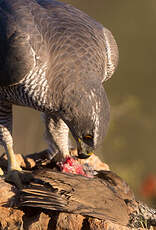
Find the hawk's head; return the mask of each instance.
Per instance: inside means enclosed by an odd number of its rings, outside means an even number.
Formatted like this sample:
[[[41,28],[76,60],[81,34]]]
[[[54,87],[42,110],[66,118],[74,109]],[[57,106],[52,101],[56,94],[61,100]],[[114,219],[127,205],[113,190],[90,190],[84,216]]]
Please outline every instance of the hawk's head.
[[[96,82],[94,79],[87,81],[81,79],[80,81],[69,84],[67,88],[65,89],[63,97],[62,110],[62,118],[69,128],[73,136],[77,143],[78,153],[80,158],[86,158],[90,156],[94,150],[97,145],[101,143],[106,133],[108,127],[109,119],[109,105],[107,97],[104,89],[101,82],[99,82],[96,77]]]

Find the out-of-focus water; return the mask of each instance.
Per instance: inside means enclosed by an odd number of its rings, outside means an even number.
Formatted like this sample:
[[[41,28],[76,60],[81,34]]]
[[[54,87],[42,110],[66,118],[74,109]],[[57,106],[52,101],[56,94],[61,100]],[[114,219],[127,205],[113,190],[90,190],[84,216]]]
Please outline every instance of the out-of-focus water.
[[[103,145],[98,151],[102,159],[106,161],[111,167],[114,170],[126,179],[130,183],[132,187],[138,188],[141,181],[146,174],[156,173],[156,155],[155,151],[156,141],[156,108],[155,104],[156,94],[156,17],[156,0],[133,0],[129,1],[121,0],[100,0],[96,1],[88,0],[63,0],[84,11],[111,30],[115,37],[119,47],[120,57],[119,66],[115,74],[109,81],[104,84],[111,106],[111,119],[109,131]],[[15,128],[14,132],[16,152],[27,153],[38,151],[45,147],[42,137],[43,125],[40,121],[38,113],[28,109],[15,107],[15,113],[14,124]]]

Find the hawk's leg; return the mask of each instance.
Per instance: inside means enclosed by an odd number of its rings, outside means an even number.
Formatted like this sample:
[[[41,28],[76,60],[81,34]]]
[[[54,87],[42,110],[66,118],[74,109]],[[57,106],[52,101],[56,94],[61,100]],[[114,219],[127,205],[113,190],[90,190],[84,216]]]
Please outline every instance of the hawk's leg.
[[[0,101],[0,144],[3,145],[7,154],[8,160],[8,173],[9,173],[14,170],[21,171],[21,169],[16,160],[16,158],[13,150],[13,146],[12,129],[12,105],[9,103]]]
[[[51,114],[43,113],[43,117],[45,122],[46,130],[46,140],[48,141],[49,149],[51,153],[55,158],[58,161],[60,161],[66,158],[70,155],[69,152],[69,141],[68,137],[69,129],[62,119],[56,116],[51,116]]]
[[[13,148],[12,128],[12,105],[9,103],[0,101],[0,144],[4,147],[7,154],[8,160],[8,167],[7,174],[5,178],[7,181],[12,182],[18,187],[22,187],[22,182],[27,181],[28,181],[31,179],[28,173],[23,173],[21,172],[22,170],[19,165],[16,159]]]
[[[50,151],[56,161],[58,166],[59,166],[61,171],[64,172],[69,173],[80,174],[85,176],[86,175],[84,171],[83,166],[77,162],[77,160],[70,155],[69,150],[69,139],[68,135],[69,133],[69,129],[62,119],[56,116],[52,116],[49,114],[45,113],[44,112],[43,117],[45,121],[46,131],[46,138],[48,142]]]

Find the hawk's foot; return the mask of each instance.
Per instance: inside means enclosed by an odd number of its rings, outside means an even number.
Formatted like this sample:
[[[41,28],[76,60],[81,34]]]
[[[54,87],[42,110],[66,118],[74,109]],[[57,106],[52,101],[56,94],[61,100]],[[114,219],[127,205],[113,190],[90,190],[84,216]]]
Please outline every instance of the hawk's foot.
[[[33,179],[32,172],[20,170],[21,171],[15,170],[12,170],[8,171],[8,172],[5,177],[6,182],[8,182],[16,185],[19,189],[23,188],[24,184],[27,184]]]

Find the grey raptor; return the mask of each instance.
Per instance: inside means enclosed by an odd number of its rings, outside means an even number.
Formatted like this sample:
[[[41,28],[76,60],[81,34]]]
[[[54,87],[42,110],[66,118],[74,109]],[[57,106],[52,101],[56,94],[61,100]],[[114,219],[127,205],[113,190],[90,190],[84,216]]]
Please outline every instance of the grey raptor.
[[[77,144],[78,154],[81,158],[89,156],[103,139],[107,130],[109,119],[109,104],[102,83],[111,77],[114,72],[118,62],[118,48],[111,32],[86,14],[70,5],[60,2],[52,0],[1,0],[0,3],[0,144],[4,146],[6,152],[8,157],[8,175],[10,176],[15,171],[21,170],[15,158],[13,147],[12,128],[12,105],[27,106],[39,111],[43,113],[46,129],[46,135],[51,153],[57,155],[59,159],[69,157],[68,134],[69,129]]]

